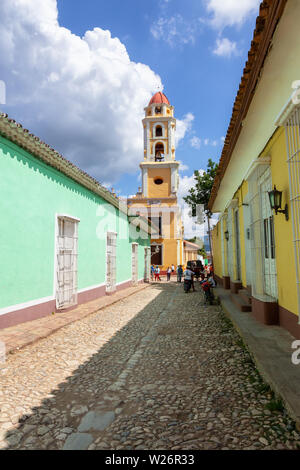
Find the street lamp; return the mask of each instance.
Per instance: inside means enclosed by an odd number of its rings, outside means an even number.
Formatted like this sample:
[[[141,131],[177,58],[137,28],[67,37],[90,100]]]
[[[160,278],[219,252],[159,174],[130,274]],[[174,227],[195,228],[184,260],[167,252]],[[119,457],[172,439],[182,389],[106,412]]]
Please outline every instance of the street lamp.
[[[275,214],[281,213],[285,214],[285,217],[287,221],[289,220],[288,207],[286,203],[284,210],[281,210],[282,198],[282,191],[280,191],[276,189],[276,185],[274,185],[274,189],[272,191],[268,192],[269,196],[270,205],[272,210],[274,209],[275,210]]]

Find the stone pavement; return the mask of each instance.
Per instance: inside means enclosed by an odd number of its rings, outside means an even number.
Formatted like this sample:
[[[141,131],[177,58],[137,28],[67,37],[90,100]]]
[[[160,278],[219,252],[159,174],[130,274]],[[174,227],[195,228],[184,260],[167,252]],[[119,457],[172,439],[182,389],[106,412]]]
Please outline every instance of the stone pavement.
[[[300,432],[300,365],[293,364],[291,358],[294,351],[291,346],[295,338],[286,330],[278,326],[267,326],[260,323],[249,313],[241,312],[237,308],[231,301],[229,291],[217,287],[216,292],[224,309],[240,334],[253,357],[259,371],[263,378],[283,401],[288,411],[295,421],[298,429]]]
[[[15,326],[3,329],[0,329],[0,339],[5,345],[5,352],[10,353],[21,348],[48,336],[64,326],[84,318],[88,315],[123,299],[149,286],[149,284],[144,284],[144,283],[121,290],[111,295],[101,297],[98,299],[82,304],[68,312],[58,312],[48,316],[32,321],[19,324]]]
[[[271,390],[262,380],[243,342],[219,306],[205,306],[200,292],[184,294],[182,285],[161,282],[60,329],[52,335],[22,349],[9,357],[0,372],[0,447],[7,449],[183,449],[297,449],[300,445],[300,437],[293,422],[279,402],[275,402]]]

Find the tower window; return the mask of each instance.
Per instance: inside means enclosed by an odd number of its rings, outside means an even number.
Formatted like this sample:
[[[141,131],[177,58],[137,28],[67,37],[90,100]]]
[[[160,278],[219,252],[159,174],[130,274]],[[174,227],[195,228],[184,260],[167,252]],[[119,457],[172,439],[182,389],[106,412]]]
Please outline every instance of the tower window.
[[[156,137],[162,137],[162,128],[161,126],[157,126],[156,129]]]
[[[161,112],[161,107],[158,107],[158,105],[155,109],[155,113],[158,114],[162,113]]]
[[[155,161],[160,161],[164,160],[164,155],[163,157],[164,151],[164,145],[161,143],[157,143],[155,146]]]
[[[163,179],[161,178],[156,178],[154,181],[155,184],[160,185],[163,183]]]

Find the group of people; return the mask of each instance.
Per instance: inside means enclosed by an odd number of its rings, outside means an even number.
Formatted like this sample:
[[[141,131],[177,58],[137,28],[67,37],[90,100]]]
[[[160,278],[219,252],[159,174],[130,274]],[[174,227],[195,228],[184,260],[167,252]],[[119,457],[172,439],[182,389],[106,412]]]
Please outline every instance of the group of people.
[[[203,266],[201,262],[200,275],[198,271],[199,282],[202,289],[205,295],[206,301],[212,304],[214,297],[212,289],[216,286],[213,273],[213,266],[209,265]],[[189,265],[184,269],[183,265],[178,265],[176,269],[177,278],[177,282],[182,283],[182,278],[186,281],[191,282],[191,286],[193,291],[195,291],[194,279],[196,274],[193,270]],[[151,280],[157,281],[161,281],[160,272],[161,272],[159,267],[152,264],[151,267]],[[166,271],[167,277],[167,281],[170,281],[171,275],[175,274],[175,267],[173,263],[171,266],[168,266]]]
[[[151,280],[160,281],[161,281],[160,274],[160,270],[159,266],[155,266],[153,263],[151,266]],[[167,281],[170,281],[172,273],[173,275],[175,271],[175,267],[172,263],[171,267],[168,266],[166,273],[167,273]]]

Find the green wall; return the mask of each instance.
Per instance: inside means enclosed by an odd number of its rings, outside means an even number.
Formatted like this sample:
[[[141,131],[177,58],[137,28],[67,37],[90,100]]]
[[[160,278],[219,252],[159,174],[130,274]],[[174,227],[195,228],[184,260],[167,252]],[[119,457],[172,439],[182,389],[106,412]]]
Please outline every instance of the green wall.
[[[80,219],[78,226],[78,290],[94,286],[105,282],[106,245],[106,230],[118,231],[117,244],[117,283],[131,279],[131,241],[139,242],[139,278],[143,278],[144,268],[144,246],[150,246],[150,240],[147,235],[145,240],[132,240],[129,236],[129,225],[127,216],[121,213],[114,207],[101,198],[66,176],[40,161],[9,141],[0,136],[0,251],[1,255],[0,274],[1,283],[0,290],[0,308],[30,301],[54,295],[54,275],[55,229],[56,214],[66,214]],[[140,234],[145,239],[145,232]]]

